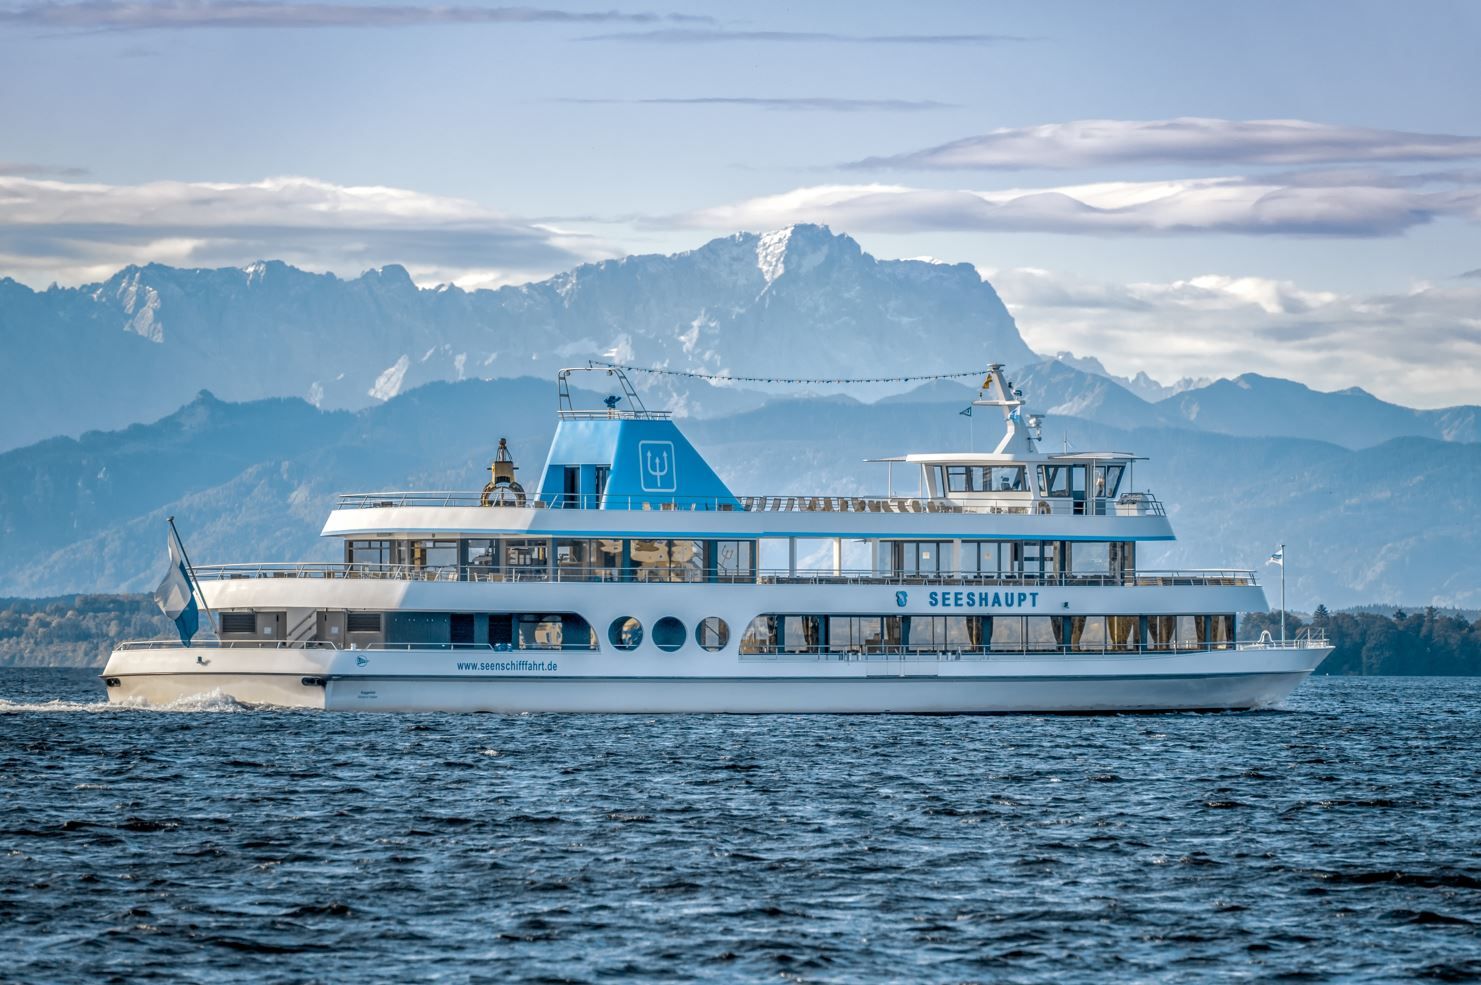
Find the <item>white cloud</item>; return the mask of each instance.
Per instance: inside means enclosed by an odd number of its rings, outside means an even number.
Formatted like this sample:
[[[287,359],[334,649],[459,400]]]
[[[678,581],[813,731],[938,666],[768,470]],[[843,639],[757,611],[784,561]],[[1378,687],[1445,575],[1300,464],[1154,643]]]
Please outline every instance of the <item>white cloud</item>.
[[[1481,216],[1481,194],[1453,176],[1409,176],[1427,180],[1383,183],[1354,174],[1344,184],[1329,174],[1323,183],[1230,176],[1170,180],[1105,182],[1068,186],[993,190],[937,189],[892,184],[818,185],[701,210],[657,221],[696,228],[773,228],[798,222],[817,222],[857,231],[902,232],[941,231],[1024,231],[1105,234],[1206,232],[1332,236],[1387,236],[1445,215],[1474,220]]]
[[[250,183],[175,182],[117,185],[0,176],[0,272],[31,283],[84,283],[105,277],[127,263],[161,262],[179,265],[239,265],[261,258],[281,259],[308,268],[351,274],[389,263],[403,263],[422,284],[448,281],[493,285],[557,272],[585,260],[609,256],[615,252],[587,238],[522,221],[473,202],[384,186],[345,186],[303,177],[272,178]]]
[[[134,30],[204,28],[296,28],[401,27],[434,24],[622,23],[631,24],[711,22],[710,16],[609,11],[575,11],[521,6],[417,5],[298,2],[291,0],[81,0],[65,3],[46,0],[0,9],[0,24],[70,30]]]
[[[1229,377],[1250,371],[1296,379],[1323,390],[1359,385],[1385,399],[1410,406],[1440,406],[1481,401],[1481,285],[1459,279],[1441,284],[1419,284],[1403,294],[1363,295],[1314,290],[1287,281],[1213,274],[1161,283],[1112,284],[1038,270],[1009,269],[995,272],[990,279],[1013,313],[1028,344],[1038,352],[1072,351],[1097,357],[1112,372],[1129,376],[1142,369],[1162,381],[1190,376]]]
[[[860,168],[969,169],[1079,168],[1132,163],[1178,163],[1308,165],[1314,164],[1456,160],[1481,157],[1481,137],[1438,133],[1415,133],[1363,127],[1331,125],[1298,120],[1235,121],[1211,118],[1179,118],[1159,121],[1089,120],[999,130],[908,153],[868,158],[852,165]]]

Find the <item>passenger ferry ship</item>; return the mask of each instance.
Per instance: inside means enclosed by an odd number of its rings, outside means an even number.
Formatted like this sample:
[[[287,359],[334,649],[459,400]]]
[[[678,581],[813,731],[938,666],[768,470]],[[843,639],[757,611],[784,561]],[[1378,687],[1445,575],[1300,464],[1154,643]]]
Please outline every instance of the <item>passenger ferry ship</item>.
[[[647,410],[621,370],[606,368],[622,389],[594,410],[574,407],[567,369],[558,375],[559,423],[538,485],[523,490],[504,442],[482,493],[404,492],[342,495],[321,533],[344,541],[342,564],[233,564],[194,568],[194,582],[219,628],[219,640],[124,642],[113,651],[103,674],[111,700],[155,705],[214,692],[245,702],[345,710],[553,712],[941,713],[1090,712],[1256,708],[1286,697],[1331,651],[1321,639],[1236,641],[1236,613],[1265,610],[1264,593],[1247,570],[1152,571],[1137,566],[1138,546],[1174,537],[1161,503],[1133,484],[1134,455],[1118,452],[1041,452],[1021,395],[994,365],[973,408],[1001,411],[1005,430],[995,452],[911,454],[878,461],[919,474],[916,496],[735,495],[665,413]],[[821,571],[798,567],[798,541],[831,541],[833,564]],[[846,569],[844,542],[867,544],[868,568]],[[761,567],[762,554],[787,557],[786,567]]]

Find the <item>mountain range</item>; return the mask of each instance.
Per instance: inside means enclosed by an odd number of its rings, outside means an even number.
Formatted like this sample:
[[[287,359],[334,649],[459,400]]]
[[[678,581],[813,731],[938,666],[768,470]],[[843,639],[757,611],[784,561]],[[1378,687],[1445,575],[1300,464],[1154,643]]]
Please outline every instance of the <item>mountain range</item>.
[[[295,395],[323,408],[359,409],[429,381],[533,375],[553,377],[557,368],[597,359],[743,375],[778,376],[801,367],[832,376],[877,376],[901,366],[961,368],[962,359],[1020,363],[1032,357],[1002,301],[970,264],[874,259],[853,240],[818,226],[801,225],[761,235],[744,232],[674,256],[645,255],[589,264],[538,283],[469,292],[450,285],[420,290],[401,266],[386,266],[351,280],[299,270],[280,262],[257,262],[245,268],[179,269],[155,264],[126,268],[101,284],[36,292],[12,280],[0,280],[0,338],[10,370],[0,401],[0,450],[52,436],[153,420],[181,405],[204,387],[227,401]],[[655,397],[691,413],[734,408],[726,389],[688,387],[670,380],[660,382]],[[704,406],[684,405],[686,392],[702,395]]]
[[[171,412],[204,389],[229,402],[293,395],[325,409],[361,409],[433,380],[553,376],[557,368],[593,359],[740,376],[818,375],[856,377],[975,368],[994,362],[1023,366],[1036,360],[999,296],[970,264],[875,259],[849,237],[820,226],[798,225],[764,234],[740,233],[673,256],[643,255],[585,265],[544,281],[494,290],[419,289],[402,267],[386,266],[349,281],[267,260],[243,268],[183,269],[154,264],[128,267],[100,284],[40,291],[0,278],[0,345],[8,384],[0,393],[0,451],[51,437],[151,421]],[[1073,392],[1055,392],[1052,411],[1087,416],[1107,413],[1126,426],[1174,425],[1227,434],[1311,437],[1357,448],[1411,435],[1454,441],[1481,441],[1481,410],[1474,406],[1418,411],[1385,402],[1359,389],[1324,394],[1297,383],[1249,374],[1163,386],[1142,373],[1132,378],[1113,377],[1094,357],[1061,353],[1055,360],[1081,372]],[[688,416],[735,412],[757,406],[774,387],[752,383],[715,388],[672,376],[638,380],[650,400]],[[879,397],[906,387],[856,386],[854,396]]]
[[[787,375],[880,376],[1007,363],[1034,411],[1047,412],[1046,447],[1130,449],[1151,457],[1137,472],[1168,504],[1181,540],[1143,555],[1144,565],[1257,566],[1280,541],[1289,545],[1292,604],[1481,604],[1476,489],[1481,488],[1481,408],[1413,410],[1354,389],[1325,394],[1294,382],[1251,374],[1163,385],[1145,376],[1115,377],[1091,355],[1040,357],[1028,348],[999,296],[969,264],[876,260],[846,236],[805,224],[765,234],[740,233],[675,256],[639,256],[588,265],[539,283],[488,291],[418,288],[399,266],[345,280],[272,262],[211,271],[132,266],[99,285],[38,291],[0,280],[0,348],[9,370],[0,405],[0,537],[0,596],[149,589],[158,572],[164,516],[178,514],[197,561],[325,559],[334,551],[315,537],[336,491],[377,488],[478,488],[499,436],[508,436],[527,469],[538,468],[553,427],[554,369],[592,359],[768,378]],[[854,386],[828,397],[761,384],[637,377],[649,404],[671,408],[737,492],[876,493],[884,481],[859,460],[909,450],[987,447],[992,427],[958,415],[976,393],[975,382]]]

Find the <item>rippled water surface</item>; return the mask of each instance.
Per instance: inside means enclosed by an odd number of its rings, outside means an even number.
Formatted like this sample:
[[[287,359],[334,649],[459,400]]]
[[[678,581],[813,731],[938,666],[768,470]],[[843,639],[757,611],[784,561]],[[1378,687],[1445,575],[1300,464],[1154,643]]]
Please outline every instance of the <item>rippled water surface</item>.
[[[664,717],[329,714],[242,709],[222,700],[166,712],[107,710],[91,675],[60,671],[0,671],[0,978],[14,983],[100,980],[287,981],[903,980],[914,981],[1481,980],[1481,680],[1313,679],[1280,710],[1254,714],[1099,717]]]

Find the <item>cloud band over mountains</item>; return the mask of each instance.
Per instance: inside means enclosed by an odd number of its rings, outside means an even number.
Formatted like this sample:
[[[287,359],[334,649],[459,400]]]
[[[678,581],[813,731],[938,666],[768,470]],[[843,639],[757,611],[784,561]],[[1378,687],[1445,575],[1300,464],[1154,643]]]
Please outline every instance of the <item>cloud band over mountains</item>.
[[[350,272],[390,263],[405,264],[420,280],[483,283],[525,280],[611,253],[591,239],[513,218],[468,201],[379,186],[345,186],[296,176],[249,183],[155,182],[136,185],[116,185],[0,176],[0,270],[30,281],[80,283],[106,276],[123,264],[157,262],[197,266],[236,265],[262,258],[280,259],[314,269]]]
[[[1088,120],[1000,130],[906,153],[865,158],[848,166],[861,169],[940,170],[990,170],[1069,169],[1131,164],[1243,164],[1296,166],[1341,163],[1439,161],[1481,157],[1481,137],[1449,134],[1429,134],[1288,120],[1237,121],[1211,118],[1181,118],[1155,121]]]
[[[1481,190],[1450,178],[1445,184],[1379,182],[1360,175],[1331,176],[1311,182],[1242,177],[1217,177],[1176,180],[1107,182],[1070,186],[985,191],[878,184],[809,186],[655,220],[659,223],[710,229],[769,228],[796,222],[820,222],[851,230],[900,233],[933,231],[1042,232],[1073,234],[1225,234],[1363,237],[1391,236],[1441,217],[1481,220]]]

